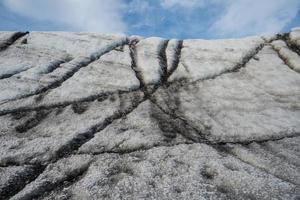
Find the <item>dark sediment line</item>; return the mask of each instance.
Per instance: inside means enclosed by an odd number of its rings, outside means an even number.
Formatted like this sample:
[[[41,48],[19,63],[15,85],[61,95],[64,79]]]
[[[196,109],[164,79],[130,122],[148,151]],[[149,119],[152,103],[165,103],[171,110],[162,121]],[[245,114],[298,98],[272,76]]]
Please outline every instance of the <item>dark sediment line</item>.
[[[140,41],[136,40],[132,40],[129,45],[131,61],[131,67],[134,72],[136,77],[139,81],[140,85],[140,89],[144,92],[145,96],[147,93],[146,85],[143,79],[142,75],[137,66],[136,51],[136,44]]]
[[[276,40],[283,40],[286,44],[288,48],[292,51],[296,53],[300,56],[300,47],[296,44],[290,40],[290,33],[283,33],[281,34],[276,34],[275,38],[274,39],[270,41],[270,43]]]
[[[25,68],[27,69],[23,69],[10,73],[0,75],[0,80],[9,78],[13,76],[28,70],[31,68]]]
[[[159,52],[158,58],[159,62],[159,66],[160,66],[162,72],[161,77],[161,78],[160,82],[163,83],[167,81],[168,69],[168,65],[166,53],[166,50],[168,46],[169,40],[165,40],[161,46]]]
[[[49,110],[56,108],[62,108],[71,105],[75,104],[96,101],[94,100],[102,101],[117,93],[120,94],[126,94],[138,91],[141,89],[139,88],[132,88],[131,90],[125,91],[126,90],[110,92],[101,93],[96,95],[92,95],[87,97],[76,100],[70,101],[66,101],[58,103],[47,105],[41,105],[29,107],[26,106],[17,108],[15,109],[4,110],[0,111],[0,116],[6,115],[9,114],[13,114],[17,113],[34,111]],[[44,96],[37,96],[36,102],[37,101],[41,101],[43,97]]]
[[[218,74],[212,75],[202,78],[198,79],[194,81],[190,82],[186,79],[185,78],[178,80],[170,82],[167,85],[168,87],[175,83],[178,87],[196,84],[202,81],[214,79],[225,74],[227,74],[239,72],[241,69],[246,67],[247,63],[265,47],[266,43],[261,43],[252,51],[248,54],[243,57],[241,61],[242,62],[237,63],[232,69],[226,70]]]
[[[174,54],[174,58],[172,63],[170,65],[170,69],[167,75],[167,79],[169,78],[178,67],[180,61],[182,48],[183,48],[183,40],[179,40],[176,47]]]
[[[26,171],[15,178],[9,182],[9,184],[0,191],[0,200],[3,200],[8,199],[20,191],[30,182],[34,180],[44,171],[45,167],[46,166],[38,165],[34,165],[36,166],[31,166],[30,169],[26,170]]]
[[[0,51],[2,51],[9,47],[10,45],[14,44],[17,40],[26,35],[30,33],[28,32],[17,32],[12,35],[12,36],[2,43],[0,43]]]
[[[298,71],[292,66],[291,65],[288,59],[282,55],[281,55],[279,50],[278,50],[271,44],[272,49],[276,52],[279,58],[283,61],[285,65],[295,72],[299,74],[300,72],[300,71]]]

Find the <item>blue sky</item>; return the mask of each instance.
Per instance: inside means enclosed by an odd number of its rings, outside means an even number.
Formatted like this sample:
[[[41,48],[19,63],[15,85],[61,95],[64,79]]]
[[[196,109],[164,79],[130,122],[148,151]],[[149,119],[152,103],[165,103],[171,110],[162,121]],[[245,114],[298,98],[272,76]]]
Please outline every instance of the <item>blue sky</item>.
[[[208,39],[240,37],[259,34],[281,32],[285,32],[289,30],[293,27],[300,26],[300,0],[0,0],[0,30],[59,31],[76,31],[110,33],[123,33],[129,35],[156,36],[168,38],[203,38]]]

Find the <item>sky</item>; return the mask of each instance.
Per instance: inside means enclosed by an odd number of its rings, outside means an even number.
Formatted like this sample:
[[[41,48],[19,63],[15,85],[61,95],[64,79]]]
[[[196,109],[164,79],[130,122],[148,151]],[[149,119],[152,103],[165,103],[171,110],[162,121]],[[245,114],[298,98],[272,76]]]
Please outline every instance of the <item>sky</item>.
[[[223,38],[232,38],[281,32],[287,32],[294,27],[300,26],[300,0],[0,0],[0,31],[66,31],[85,32],[118,33],[129,35],[154,36],[168,38],[177,38],[181,39],[194,38],[214,39]]]

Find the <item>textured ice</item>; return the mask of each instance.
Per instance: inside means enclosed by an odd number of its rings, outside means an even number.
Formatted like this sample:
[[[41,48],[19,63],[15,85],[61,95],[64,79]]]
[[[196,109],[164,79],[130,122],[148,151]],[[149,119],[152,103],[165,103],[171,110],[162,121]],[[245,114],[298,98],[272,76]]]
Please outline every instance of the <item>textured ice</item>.
[[[33,199],[215,199],[300,199],[300,104],[299,43],[299,28],[285,34],[235,39],[211,40],[184,40],[156,38],[145,38],[137,36],[109,35],[90,33],[38,32],[0,32],[0,199],[28,200]]]

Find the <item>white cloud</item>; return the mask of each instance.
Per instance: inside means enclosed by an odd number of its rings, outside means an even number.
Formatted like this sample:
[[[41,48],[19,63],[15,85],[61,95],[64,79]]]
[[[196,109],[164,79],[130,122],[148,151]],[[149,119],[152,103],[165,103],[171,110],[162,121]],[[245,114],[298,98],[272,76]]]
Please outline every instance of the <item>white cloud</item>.
[[[156,24],[159,24],[158,20],[165,19],[161,16],[168,18],[165,14],[170,10],[176,12],[180,11],[177,16],[172,16],[177,23],[169,23],[173,26],[172,30],[182,26],[177,25],[181,23],[187,24],[190,28],[185,30],[189,35],[193,35],[199,34],[199,29],[212,37],[232,37],[243,36],[252,34],[271,33],[281,31],[297,14],[300,8],[300,0],[152,0],[133,0],[129,1],[121,0],[4,0],[0,1],[12,11],[21,15],[40,20],[46,20],[54,23],[66,25],[65,30],[106,32],[112,33],[129,32],[126,27],[142,27],[145,25],[151,26],[155,29]],[[144,17],[132,19],[136,21],[136,25],[126,24],[123,18],[127,14],[134,14],[129,17],[133,17],[135,13],[140,14],[144,14]],[[197,12],[204,13],[203,17],[194,17]],[[211,22],[213,25],[206,25]],[[73,29],[68,29],[70,25]],[[167,32],[169,27],[165,27]],[[166,9],[164,11],[158,8]],[[174,19],[168,19],[169,22]],[[126,6],[124,2],[128,2]],[[138,32],[132,34],[139,34]],[[164,27],[158,27],[163,29]]]
[[[211,16],[207,19],[200,19],[202,20],[216,20],[210,27],[207,27],[208,32],[211,36],[218,37],[237,37],[249,35],[268,33],[273,33],[281,31],[293,18],[295,18],[300,8],[300,0],[160,0],[160,5],[165,9],[182,8],[184,13],[187,15],[196,12],[202,12],[198,9],[205,9],[205,11],[215,10],[224,10],[223,12],[217,13],[213,16]],[[195,19],[195,23],[194,26],[197,26],[197,22],[199,19]]]
[[[185,8],[191,9],[202,8],[207,7],[214,4],[224,4],[225,2],[226,1],[218,0],[161,0],[161,6],[166,9],[172,8],[176,6],[179,6]]]
[[[230,1],[225,12],[221,16],[211,27],[209,31],[214,34],[225,37],[228,36],[232,37],[241,36],[252,34],[272,33],[281,31],[284,27],[288,23],[296,16],[298,11],[300,7],[300,0],[236,0],[234,1]]]
[[[121,0],[4,0],[5,5],[12,11],[19,14],[30,17],[40,20],[47,20],[55,23],[59,23],[68,25],[79,31],[92,31],[103,32],[120,33],[126,31],[126,26],[122,20],[122,13],[121,13],[123,6]]]

